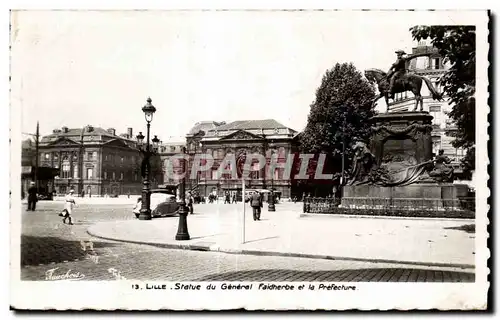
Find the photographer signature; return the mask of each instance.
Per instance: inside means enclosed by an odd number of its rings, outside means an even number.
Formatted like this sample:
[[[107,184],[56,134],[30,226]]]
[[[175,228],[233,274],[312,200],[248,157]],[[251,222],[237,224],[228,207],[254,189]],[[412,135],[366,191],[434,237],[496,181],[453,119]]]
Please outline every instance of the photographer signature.
[[[59,268],[59,267],[52,269],[51,269],[45,272],[45,280],[80,280],[86,277],[85,276],[85,275],[79,272],[70,272],[73,270],[69,269],[66,273],[60,274],[56,274],[56,270],[60,269]]]

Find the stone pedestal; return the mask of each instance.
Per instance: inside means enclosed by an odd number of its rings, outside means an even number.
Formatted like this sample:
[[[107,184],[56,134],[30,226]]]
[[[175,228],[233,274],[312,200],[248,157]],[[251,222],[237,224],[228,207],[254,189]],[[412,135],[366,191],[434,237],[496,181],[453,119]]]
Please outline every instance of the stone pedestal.
[[[373,126],[373,132],[370,143],[370,149],[377,161],[377,165],[379,166],[385,163],[392,163],[405,162],[409,164],[418,164],[432,160],[432,139],[431,134],[433,117],[427,112],[403,112],[401,113],[388,113],[376,115],[372,118]]]
[[[466,198],[468,195],[468,186],[464,184],[440,183],[417,183],[405,186],[385,187],[370,185],[344,186],[341,206],[348,208],[358,208],[362,209],[392,207],[404,209],[434,209],[439,210],[449,208],[460,209],[460,198]]]
[[[351,185],[344,186],[341,207],[366,209],[373,208],[427,209],[460,208],[459,198],[467,196],[468,190],[467,185],[458,185],[450,183],[440,183],[434,182],[428,177],[424,180],[426,164],[432,160],[432,116],[427,112],[402,112],[379,114],[372,118],[373,126],[373,131],[369,146],[371,152],[375,158],[376,166],[383,169],[391,179],[383,183],[374,182],[356,185],[357,181],[353,181]]]

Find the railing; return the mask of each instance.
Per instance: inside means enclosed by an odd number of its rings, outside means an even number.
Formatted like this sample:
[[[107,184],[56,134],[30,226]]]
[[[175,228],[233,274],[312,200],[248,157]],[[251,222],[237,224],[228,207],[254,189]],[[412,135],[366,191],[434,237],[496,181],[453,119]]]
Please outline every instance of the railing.
[[[331,213],[360,214],[368,213],[371,215],[381,214],[382,215],[391,215],[410,216],[415,215],[428,216],[473,217],[475,210],[475,198],[471,197],[464,197],[453,199],[410,198],[373,198],[351,197],[345,197],[341,199],[335,198],[322,198],[306,197],[304,201],[303,208],[303,213],[322,213],[327,214]],[[448,213],[453,212],[456,214],[446,215],[441,213]]]

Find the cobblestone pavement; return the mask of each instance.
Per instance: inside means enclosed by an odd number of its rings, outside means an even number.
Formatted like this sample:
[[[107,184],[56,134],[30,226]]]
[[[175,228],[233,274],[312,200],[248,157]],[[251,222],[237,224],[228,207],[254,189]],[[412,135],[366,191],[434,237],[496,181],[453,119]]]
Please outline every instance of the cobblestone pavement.
[[[80,277],[84,280],[116,280],[120,279],[137,280],[194,281],[325,281],[366,282],[370,281],[437,282],[474,282],[474,269],[443,268],[333,260],[243,255],[166,249],[151,246],[116,242],[94,238],[86,233],[88,226],[99,221],[133,219],[129,205],[81,205],[74,214],[75,220],[73,226],[65,225],[57,215],[62,207],[62,203],[50,202],[39,202],[36,212],[23,212],[22,221],[21,258],[21,280],[39,280],[54,279],[66,274]]]

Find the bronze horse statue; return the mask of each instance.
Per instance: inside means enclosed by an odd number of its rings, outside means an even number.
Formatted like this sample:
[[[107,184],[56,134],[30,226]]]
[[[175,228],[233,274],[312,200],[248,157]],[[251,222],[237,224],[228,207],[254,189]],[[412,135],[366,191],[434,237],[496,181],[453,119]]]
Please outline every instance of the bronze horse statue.
[[[410,91],[415,95],[415,105],[412,111],[416,111],[418,105],[420,104],[420,111],[423,111],[423,98],[420,92],[422,87],[422,83],[424,80],[431,93],[434,100],[442,101],[442,95],[435,89],[430,80],[425,77],[410,73],[406,73],[394,83],[394,87],[393,89],[394,93],[400,93]],[[380,93],[374,100],[372,104],[372,108],[374,106],[376,101],[383,97],[385,98],[387,107],[386,112],[388,112],[389,88],[389,79],[387,79],[387,73],[379,69],[369,69],[365,71],[365,76],[369,81],[378,85],[378,89]]]

